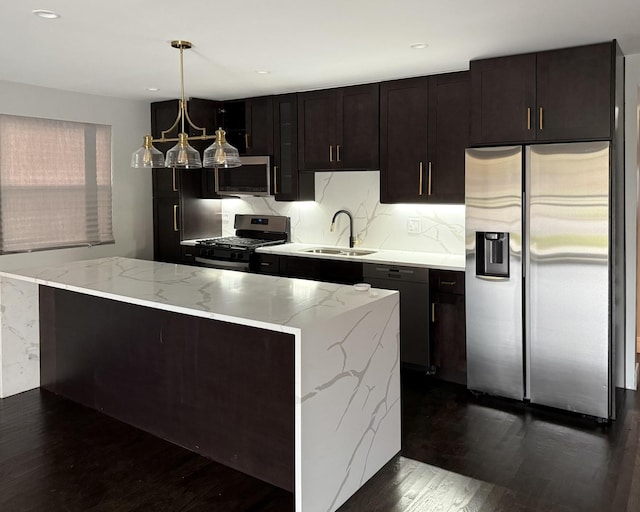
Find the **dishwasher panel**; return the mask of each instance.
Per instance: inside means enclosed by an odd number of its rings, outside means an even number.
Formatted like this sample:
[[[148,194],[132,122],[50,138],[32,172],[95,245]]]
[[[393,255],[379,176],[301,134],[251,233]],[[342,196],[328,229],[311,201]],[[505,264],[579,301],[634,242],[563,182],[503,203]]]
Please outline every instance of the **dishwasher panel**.
[[[400,333],[401,363],[405,366],[421,370],[429,370],[431,366],[430,355],[429,330],[429,269],[400,266],[394,266],[378,264],[363,264],[363,271],[364,282],[369,283],[372,287],[400,291]]]

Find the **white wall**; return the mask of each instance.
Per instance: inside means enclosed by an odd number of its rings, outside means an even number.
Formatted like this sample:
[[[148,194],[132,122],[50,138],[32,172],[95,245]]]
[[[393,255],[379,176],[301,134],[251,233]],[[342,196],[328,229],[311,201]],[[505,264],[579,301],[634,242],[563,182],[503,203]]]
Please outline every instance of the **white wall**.
[[[147,259],[152,259],[153,248],[151,171],[130,169],[130,154],[141,145],[144,134],[149,132],[150,120],[149,106],[147,102],[124,100],[76,93],[27,85],[4,81],[0,81],[0,113],[35,117],[112,125],[113,221],[115,243],[100,246],[62,249],[0,256],[0,270],[9,270],[22,267],[44,265],[77,260],[113,256],[123,256]]]
[[[222,230],[225,237],[234,234],[233,219],[235,213],[250,213],[284,215],[291,217],[292,242],[348,246],[349,225],[347,216],[342,214],[336,219],[335,232],[330,231],[332,216],[339,209],[348,209],[354,215],[354,233],[360,241],[360,246],[369,248],[429,252],[447,254],[464,254],[464,233],[465,211],[462,205],[380,204],[379,171],[315,172],[315,202],[276,202],[272,197],[262,198],[226,199],[222,201]],[[418,229],[413,233],[408,232],[409,218]]]
[[[636,353],[636,324],[638,315],[636,310],[637,292],[637,227],[638,193],[638,149],[639,145],[638,130],[639,116],[640,54],[626,56],[625,97],[625,164],[626,180],[625,184],[626,204],[626,278],[627,292],[626,345],[624,353],[624,386],[631,389],[637,389],[635,365]]]

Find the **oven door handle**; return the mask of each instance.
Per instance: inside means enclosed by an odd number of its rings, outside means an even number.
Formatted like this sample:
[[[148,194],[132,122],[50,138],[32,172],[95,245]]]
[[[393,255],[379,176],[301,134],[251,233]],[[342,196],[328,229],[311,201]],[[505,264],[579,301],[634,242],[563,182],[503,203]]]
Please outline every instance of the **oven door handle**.
[[[220,260],[216,260],[198,257],[196,255],[195,260],[196,262],[214,268],[224,269],[228,269],[249,270],[249,262],[237,262]]]

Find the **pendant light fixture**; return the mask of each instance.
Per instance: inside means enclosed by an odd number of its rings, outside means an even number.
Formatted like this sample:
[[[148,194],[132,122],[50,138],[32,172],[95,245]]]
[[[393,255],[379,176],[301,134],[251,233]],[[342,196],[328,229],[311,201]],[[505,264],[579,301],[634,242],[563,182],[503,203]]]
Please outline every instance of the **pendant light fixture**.
[[[175,40],[170,43],[172,47],[180,50],[180,68],[181,92],[177,117],[172,126],[161,132],[161,138],[155,139],[150,135],[145,135],[142,147],[133,153],[130,165],[135,168],[151,168],[164,167],[186,169],[195,169],[203,167],[199,152],[190,145],[188,141],[199,140],[216,140],[213,144],[204,151],[204,167],[211,168],[229,168],[241,166],[238,150],[226,141],[225,131],[219,128],[214,135],[207,135],[206,128],[196,126],[190,119],[184,94],[183,50],[193,47],[191,42],[180,40]],[[168,151],[165,159],[160,151],[153,146],[153,142],[178,142],[175,146]],[[201,134],[188,136],[185,129],[185,122],[194,130]],[[180,131],[177,138],[170,138],[166,135],[174,130],[180,125]]]

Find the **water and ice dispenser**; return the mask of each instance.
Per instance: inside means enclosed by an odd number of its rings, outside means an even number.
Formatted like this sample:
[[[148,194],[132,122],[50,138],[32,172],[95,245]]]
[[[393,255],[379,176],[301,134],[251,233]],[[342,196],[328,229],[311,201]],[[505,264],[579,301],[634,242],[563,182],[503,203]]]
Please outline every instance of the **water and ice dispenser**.
[[[476,275],[480,276],[503,277],[509,277],[509,232],[476,232]]]

